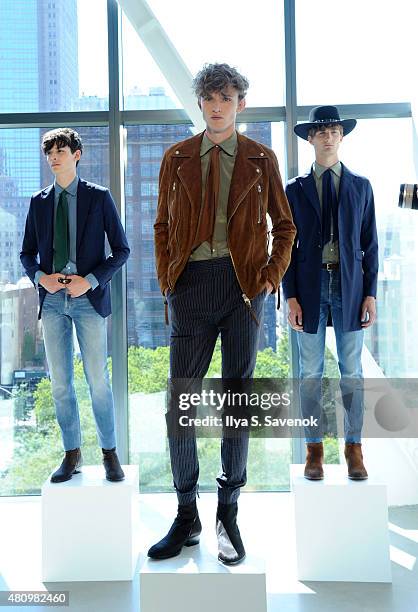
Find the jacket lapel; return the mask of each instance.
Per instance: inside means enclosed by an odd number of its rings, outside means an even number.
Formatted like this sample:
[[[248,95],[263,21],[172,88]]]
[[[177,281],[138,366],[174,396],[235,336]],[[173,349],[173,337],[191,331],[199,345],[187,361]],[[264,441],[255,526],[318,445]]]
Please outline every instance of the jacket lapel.
[[[43,238],[45,246],[45,251],[48,255],[48,260],[52,271],[53,248],[54,226],[54,197],[55,191],[52,184],[41,192],[42,205],[39,210],[40,212],[39,226],[41,230],[40,234]]]
[[[346,204],[351,186],[352,174],[348,168],[343,164],[341,164],[342,170],[340,181],[338,200],[339,206],[339,210]]]
[[[200,150],[201,143],[203,136],[203,132],[191,138],[172,153],[173,163],[178,165],[175,172],[185,191],[188,197],[191,209],[191,223],[196,222],[199,215],[201,202],[202,184]]]
[[[45,225],[48,229],[52,229],[53,225],[54,217],[54,197],[55,191],[53,185],[50,185],[41,192],[41,198],[43,202],[41,209]]]
[[[92,198],[92,190],[88,188],[86,181],[79,179],[77,191],[77,225],[76,248],[77,257],[78,256],[80,244],[81,242]]]
[[[256,163],[258,159],[263,160],[264,153],[251,143],[242,135],[238,132],[238,147],[230,187],[227,211],[228,221],[252,187],[262,175],[262,170]],[[188,196],[191,208],[191,223],[197,222],[201,205],[202,183],[200,149],[203,136],[203,132],[182,144],[172,155],[174,163],[179,162],[176,173]]]
[[[321,209],[318,194],[316,187],[315,180],[313,174],[313,169],[312,171],[304,176],[298,178],[299,183],[303,191],[307,198],[314,208],[318,216],[319,221],[321,224]]]

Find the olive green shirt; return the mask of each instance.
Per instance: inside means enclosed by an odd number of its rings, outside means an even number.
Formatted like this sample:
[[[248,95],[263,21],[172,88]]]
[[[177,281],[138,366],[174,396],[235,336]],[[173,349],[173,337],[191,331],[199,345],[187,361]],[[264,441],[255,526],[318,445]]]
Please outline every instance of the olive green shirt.
[[[227,207],[231,181],[236,156],[237,146],[237,134],[235,130],[229,138],[218,145],[221,149],[220,156],[220,182],[218,204],[215,221],[212,246],[206,241],[200,244],[191,254],[189,261],[196,261],[228,256],[230,254],[227,242]],[[202,184],[202,193],[201,206],[204,206],[207,175],[209,169],[210,157],[210,151],[215,145],[207,136],[205,131],[202,141],[200,152],[201,162]]]
[[[322,253],[322,263],[339,263],[339,248],[338,239],[333,243],[333,220],[331,215],[331,238],[328,243],[324,245]],[[322,211],[322,174],[328,169],[315,161],[313,165],[313,172],[319,199]],[[337,196],[338,199],[341,174],[342,171],[341,162],[338,162],[331,167],[332,174]]]

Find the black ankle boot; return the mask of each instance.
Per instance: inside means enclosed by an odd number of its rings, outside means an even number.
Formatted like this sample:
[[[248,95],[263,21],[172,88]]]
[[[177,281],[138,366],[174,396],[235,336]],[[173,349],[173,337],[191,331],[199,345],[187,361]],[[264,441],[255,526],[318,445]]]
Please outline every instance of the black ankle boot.
[[[178,506],[178,512],[171,528],[165,537],[149,549],[148,556],[154,559],[167,559],[178,555],[184,546],[192,546],[199,543],[199,537],[202,529],[195,500],[192,503]]]
[[[106,475],[106,479],[110,481],[115,482],[122,481],[125,477],[124,473],[122,469],[116,452],[116,448],[111,449],[102,449],[103,455],[103,462],[105,469]]]
[[[240,563],[244,559],[246,554],[241,538],[236,519],[237,518],[238,506],[237,502],[230,504],[225,504],[218,502],[218,506],[216,520],[216,531],[218,542],[218,560],[227,565],[232,565]]]
[[[79,468],[82,466],[82,460],[80,448],[76,448],[65,452],[65,456],[60,466],[52,475],[50,481],[54,483],[64,482],[71,479],[73,474],[76,474],[80,472]]]

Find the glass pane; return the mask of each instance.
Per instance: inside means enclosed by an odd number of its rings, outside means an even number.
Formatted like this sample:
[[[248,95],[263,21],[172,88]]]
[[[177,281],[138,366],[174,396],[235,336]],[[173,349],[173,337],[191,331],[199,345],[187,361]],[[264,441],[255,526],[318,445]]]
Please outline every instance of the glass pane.
[[[0,56],[1,60],[0,83],[0,112],[18,112],[96,110],[108,108],[107,27],[106,0],[1,0],[0,5]],[[104,50],[101,61],[97,63],[97,49]],[[91,23],[94,23],[94,39],[91,33]]]
[[[165,393],[169,359],[169,329],[165,324],[163,301],[156,278],[153,236],[153,226],[157,204],[159,167],[163,153],[170,145],[191,136],[189,128],[183,125],[127,126],[127,162],[125,192],[126,196],[127,233],[132,255],[128,261],[128,339],[130,462],[141,464],[140,485],[142,491],[172,491],[172,484],[165,421]],[[276,490],[288,488],[288,468],[291,447],[288,440],[252,439],[250,446],[247,489]],[[286,323],[277,320],[274,296],[265,301],[263,332],[260,339],[259,352],[255,376],[262,377],[275,376],[278,367],[286,374],[289,368]],[[199,439],[200,475],[201,490],[214,490],[220,460],[219,439]],[[240,124],[239,129],[248,136],[275,148],[281,166],[284,158],[284,137],[283,124],[258,123],[254,124]],[[208,376],[220,376],[220,344],[216,348]]]
[[[399,188],[401,183],[416,183],[416,171],[414,165],[414,126],[411,118],[399,119],[380,119],[360,120],[353,132],[343,140],[340,159],[352,170],[370,179],[374,191],[379,243],[379,271],[377,305],[377,323],[366,331],[365,342],[375,361],[387,377],[416,377],[418,373],[418,355],[416,348],[418,341],[418,330],[416,324],[416,306],[418,298],[418,214],[414,211],[398,209]],[[301,172],[308,170],[313,158],[313,148],[299,139],[299,156]]]
[[[43,482],[62,459],[62,445],[60,432],[56,422],[43,343],[41,322],[37,320],[38,298],[31,282],[25,275],[19,259],[30,195],[51,183],[53,178],[40,150],[40,140],[46,129],[8,129],[0,131],[0,387],[0,495],[6,495],[38,493]],[[108,148],[108,129],[100,127],[76,127],[84,142],[84,152],[78,168],[81,177],[106,186],[109,181]],[[75,350],[75,383],[81,418],[84,443],[83,454],[86,464],[101,461],[97,442],[89,395],[76,343]]]
[[[205,63],[225,62],[237,67],[251,82],[247,97],[247,106],[282,106],[284,99],[284,41],[283,4],[274,0],[264,0],[255,14],[252,0],[231,0],[223,3],[221,11],[204,7],[202,3],[183,0],[171,3],[164,0],[148,0],[148,4],[169,39],[193,76]],[[171,89],[176,77],[176,63],[169,74],[162,74],[152,56],[154,51],[146,48],[132,26],[124,18],[123,25],[124,86],[125,109],[138,109],[177,108],[181,106]]]
[[[415,70],[417,53],[415,32],[418,14],[418,3],[402,0],[396,2],[377,0],[353,0],[349,3],[332,0],[296,0],[297,83],[298,105],[398,102],[407,102],[412,100],[412,92],[416,90]]]

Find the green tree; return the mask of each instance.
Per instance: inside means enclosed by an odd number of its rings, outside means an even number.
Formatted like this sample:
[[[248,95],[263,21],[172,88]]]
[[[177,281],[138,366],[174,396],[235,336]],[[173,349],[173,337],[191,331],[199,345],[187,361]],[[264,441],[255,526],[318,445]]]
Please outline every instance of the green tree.
[[[58,465],[62,457],[61,434],[56,420],[50,379],[44,378],[39,381],[33,395],[35,423],[16,430],[14,457],[1,482],[3,494],[28,493],[37,493],[52,469]],[[150,394],[165,391],[169,366],[169,347],[153,349],[130,346],[128,352],[128,382],[129,394],[138,393]],[[79,408],[83,440],[82,452],[85,465],[101,463],[101,458],[87,384],[85,380],[82,363],[79,358],[74,358],[74,380]],[[277,482],[287,482],[288,450],[277,452],[266,448],[265,440],[253,440],[250,451],[253,464],[248,486],[254,487],[256,483],[266,483],[265,488],[271,488],[272,474]],[[168,453],[141,453],[140,483],[150,490],[161,489],[172,490],[172,479],[169,466],[169,457]],[[255,375],[262,378],[287,377],[289,369],[287,350],[287,336],[285,333],[278,343],[277,353],[269,349],[259,352]],[[219,470],[219,439],[199,439],[199,447],[202,472],[209,475],[206,482],[202,482],[202,488],[213,487],[214,479]],[[210,377],[221,376],[221,349],[218,341],[208,373]],[[131,457],[134,462],[140,457]],[[110,372],[112,363],[109,358]]]

